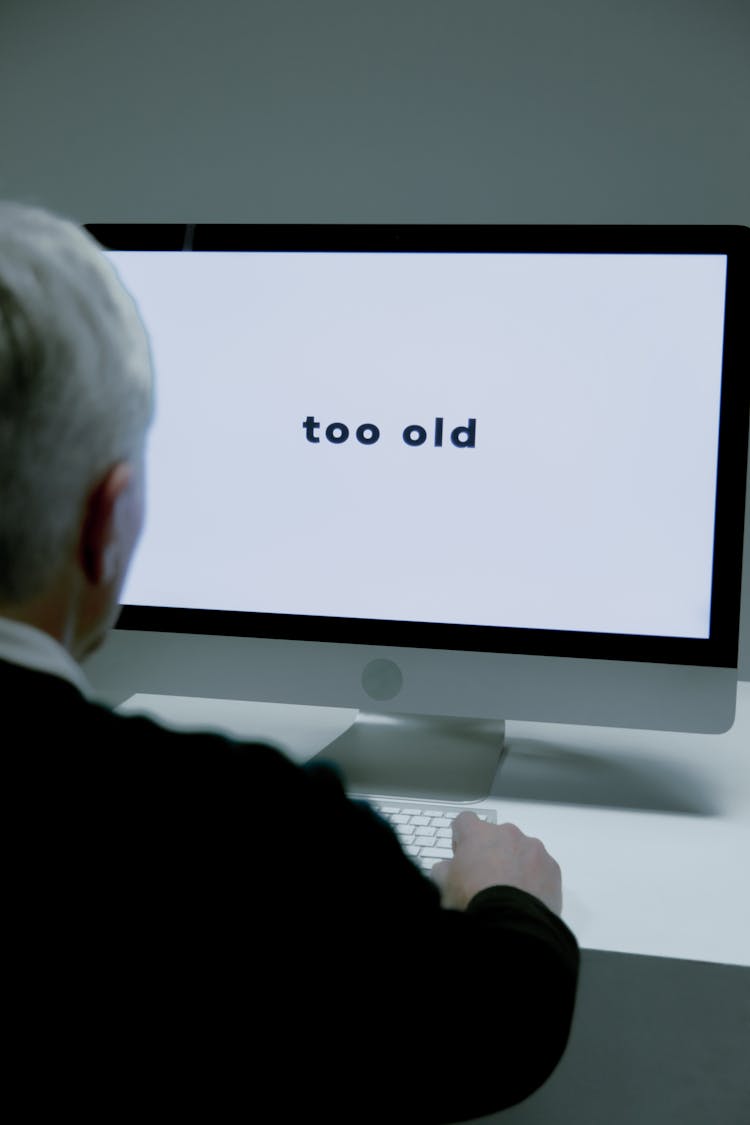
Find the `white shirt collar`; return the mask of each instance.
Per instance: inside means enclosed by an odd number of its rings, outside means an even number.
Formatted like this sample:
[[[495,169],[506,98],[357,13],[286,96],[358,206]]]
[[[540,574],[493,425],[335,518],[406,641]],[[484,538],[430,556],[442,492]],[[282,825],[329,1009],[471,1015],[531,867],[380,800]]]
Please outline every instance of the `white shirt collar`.
[[[88,699],[92,694],[91,687],[78,664],[62,645],[42,630],[24,623],[0,617],[0,658],[34,670],[51,674],[65,679],[71,683]]]

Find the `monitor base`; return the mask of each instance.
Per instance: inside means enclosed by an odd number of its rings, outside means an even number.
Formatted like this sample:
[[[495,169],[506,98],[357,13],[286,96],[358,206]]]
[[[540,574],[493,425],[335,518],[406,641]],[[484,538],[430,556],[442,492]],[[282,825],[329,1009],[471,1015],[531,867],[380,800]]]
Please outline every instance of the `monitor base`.
[[[394,715],[360,712],[352,725],[314,757],[313,761],[336,765],[348,791],[353,794],[397,796],[463,803],[479,802],[487,799],[506,752],[504,720],[481,720],[440,716]]]

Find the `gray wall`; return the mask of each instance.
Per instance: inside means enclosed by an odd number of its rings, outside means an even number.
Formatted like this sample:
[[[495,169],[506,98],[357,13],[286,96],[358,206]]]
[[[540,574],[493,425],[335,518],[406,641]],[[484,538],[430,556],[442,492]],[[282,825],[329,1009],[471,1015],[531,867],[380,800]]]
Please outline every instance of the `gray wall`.
[[[412,0],[0,0],[0,195],[46,204],[84,222],[138,220],[580,223],[750,223],[750,4],[743,0]],[[746,526],[741,676],[750,680],[750,534]]]

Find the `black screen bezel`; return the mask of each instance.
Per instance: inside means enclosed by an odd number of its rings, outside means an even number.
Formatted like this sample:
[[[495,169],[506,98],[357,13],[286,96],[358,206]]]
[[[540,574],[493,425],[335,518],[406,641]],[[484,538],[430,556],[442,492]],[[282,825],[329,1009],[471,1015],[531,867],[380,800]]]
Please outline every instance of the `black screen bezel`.
[[[507,653],[737,668],[749,404],[747,308],[750,228],[725,225],[647,225],[643,226],[432,224],[230,224],[119,223],[86,225],[89,232],[107,250],[226,251],[449,252],[719,254],[728,256],[710,631],[708,639],[683,638],[294,615],[123,605],[116,627],[135,630],[357,644],[370,646]]]

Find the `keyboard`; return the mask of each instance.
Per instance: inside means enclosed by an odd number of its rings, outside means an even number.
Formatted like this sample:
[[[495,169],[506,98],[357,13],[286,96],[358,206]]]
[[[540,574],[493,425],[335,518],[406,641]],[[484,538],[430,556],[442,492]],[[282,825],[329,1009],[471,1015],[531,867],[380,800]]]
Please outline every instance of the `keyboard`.
[[[465,806],[447,805],[412,800],[366,797],[368,803],[394,828],[406,853],[429,875],[434,864],[444,859],[451,859],[453,855],[452,842],[452,820],[465,810]],[[497,815],[493,809],[481,808],[472,809],[481,820],[497,823]]]

